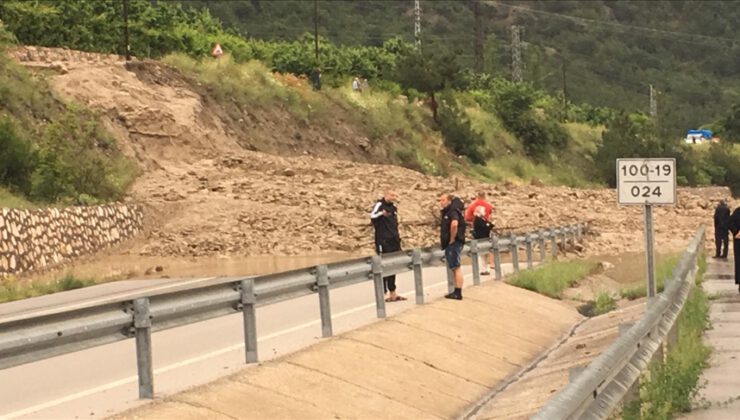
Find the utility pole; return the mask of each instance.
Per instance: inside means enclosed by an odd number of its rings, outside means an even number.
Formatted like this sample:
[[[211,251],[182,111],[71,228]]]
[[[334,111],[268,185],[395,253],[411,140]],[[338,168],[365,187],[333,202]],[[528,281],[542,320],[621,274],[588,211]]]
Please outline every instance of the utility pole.
[[[414,29],[415,44],[418,51],[421,51],[421,15],[420,0],[414,0],[414,14],[415,18]]]
[[[125,57],[126,61],[130,61],[131,59],[130,53],[129,32],[128,18],[129,4],[129,0],[123,0],[123,8],[124,30],[124,41]]]
[[[656,97],[657,93],[654,89],[652,84],[649,85],[650,99],[650,103],[649,110],[650,114],[653,119],[657,119],[657,99]]]
[[[484,46],[483,37],[483,30],[481,21],[480,10],[480,0],[473,0],[474,26],[474,31],[475,41],[474,45],[475,63],[475,68],[477,72],[483,72],[483,52]]]
[[[566,61],[565,57],[561,55],[562,80],[563,98],[563,105],[562,103],[564,114],[566,114],[567,109],[568,93],[567,89],[566,66]]]
[[[315,49],[315,57],[316,65],[318,68],[319,62],[319,52],[318,29],[318,0],[314,0],[314,27]]]
[[[521,45],[521,27],[516,25],[511,25],[512,47],[512,80],[515,82],[522,82],[523,80]]]

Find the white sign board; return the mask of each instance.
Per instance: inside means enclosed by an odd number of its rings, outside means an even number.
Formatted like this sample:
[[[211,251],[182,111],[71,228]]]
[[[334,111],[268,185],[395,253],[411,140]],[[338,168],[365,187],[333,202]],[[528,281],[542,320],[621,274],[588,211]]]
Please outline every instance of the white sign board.
[[[634,159],[617,159],[617,181],[618,203],[622,205],[645,205],[676,204],[676,162],[674,158],[636,158]]]

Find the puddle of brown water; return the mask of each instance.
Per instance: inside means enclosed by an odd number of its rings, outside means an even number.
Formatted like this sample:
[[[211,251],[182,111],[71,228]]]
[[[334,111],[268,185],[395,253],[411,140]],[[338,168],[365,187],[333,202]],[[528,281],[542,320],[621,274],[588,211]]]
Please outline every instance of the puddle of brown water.
[[[619,283],[624,284],[634,284],[640,282],[645,281],[647,266],[645,254],[640,252],[632,252],[616,255],[606,255],[590,257],[587,259],[597,262],[606,262],[611,263],[614,267],[607,270],[604,274]],[[660,254],[656,254],[656,266],[666,259],[673,257],[677,253],[670,253]]]
[[[342,253],[325,254],[301,256],[266,256],[232,257],[151,257],[132,255],[118,255],[102,256],[91,261],[77,262],[65,267],[39,274],[24,277],[22,281],[53,281],[69,273],[80,278],[89,278],[98,281],[107,281],[127,279],[153,279],[160,278],[259,275],[285,271],[359,257],[363,255]],[[157,267],[161,267],[162,271],[156,271]]]

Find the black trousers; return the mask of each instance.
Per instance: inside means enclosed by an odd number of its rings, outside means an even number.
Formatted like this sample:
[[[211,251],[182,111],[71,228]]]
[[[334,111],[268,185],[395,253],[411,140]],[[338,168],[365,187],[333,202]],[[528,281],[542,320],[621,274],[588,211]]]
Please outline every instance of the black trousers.
[[[383,278],[384,282],[384,290],[387,294],[388,291],[393,292],[396,290],[396,275],[392,275]]]
[[[390,253],[400,251],[401,249],[400,245],[395,244],[391,243],[392,244],[386,244],[384,248],[381,244],[376,244],[376,252],[379,256],[385,253]],[[396,275],[392,275],[383,277],[384,283],[384,292],[394,292],[396,289]]]
[[[716,250],[715,257],[727,258],[729,249],[729,230],[715,229],[715,238]]]

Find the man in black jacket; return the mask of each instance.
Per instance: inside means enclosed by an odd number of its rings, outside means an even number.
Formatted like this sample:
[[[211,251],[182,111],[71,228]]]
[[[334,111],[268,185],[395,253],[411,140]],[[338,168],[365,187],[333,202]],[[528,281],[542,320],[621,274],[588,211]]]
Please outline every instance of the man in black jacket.
[[[720,259],[727,259],[728,255],[729,239],[730,209],[725,201],[721,201],[717,207],[714,214],[714,226],[715,234],[716,252],[713,258]]]
[[[385,194],[384,197],[377,201],[374,206],[370,215],[371,220],[375,231],[375,250],[378,255],[400,251],[401,249],[401,241],[398,226],[397,208],[395,204],[398,195],[393,191],[388,190]],[[392,275],[384,277],[384,290],[389,294],[385,301],[389,302],[395,302],[407,299],[396,293],[396,276]]]
[[[444,297],[449,299],[462,300],[463,275],[461,268],[461,257],[462,251],[465,241],[465,235],[466,223],[464,217],[464,204],[460,199],[449,194],[442,194],[439,201],[441,209],[441,219],[440,242],[441,247],[445,252],[445,258],[449,269],[453,272],[455,281],[455,290]]]

